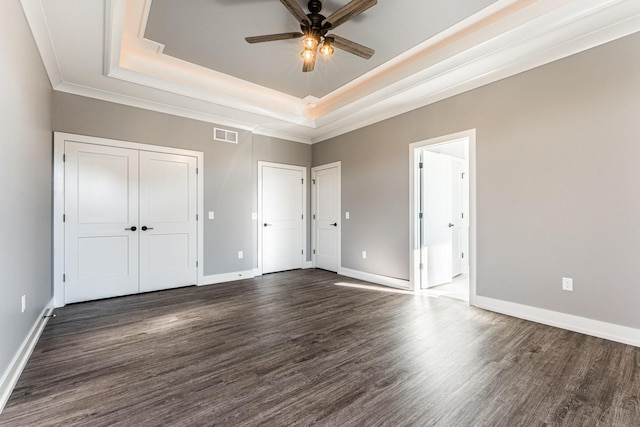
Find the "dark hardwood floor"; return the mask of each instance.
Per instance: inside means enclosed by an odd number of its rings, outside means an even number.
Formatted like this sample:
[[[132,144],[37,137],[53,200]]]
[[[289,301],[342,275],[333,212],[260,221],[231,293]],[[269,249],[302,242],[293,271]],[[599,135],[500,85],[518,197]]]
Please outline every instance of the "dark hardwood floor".
[[[193,287],[72,305],[56,310],[57,317],[50,320],[0,419],[0,426],[98,426],[211,425],[436,426],[640,426],[640,349],[468,307],[465,303],[451,299],[372,291],[333,285],[338,282],[363,283],[319,270],[304,270],[267,275],[260,278],[200,288]]]

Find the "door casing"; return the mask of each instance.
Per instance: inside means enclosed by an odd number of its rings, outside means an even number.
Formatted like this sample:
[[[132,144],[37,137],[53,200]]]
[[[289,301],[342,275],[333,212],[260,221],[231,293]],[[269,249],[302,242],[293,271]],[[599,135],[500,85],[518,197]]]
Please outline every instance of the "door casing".
[[[53,290],[55,307],[61,307],[65,305],[63,276],[65,267],[64,260],[64,222],[63,218],[65,205],[64,200],[65,181],[64,164],[65,142],[67,141],[115,147],[128,148],[137,150],[150,151],[196,157],[198,166],[197,183],[197,211],[199,220],[197,226],[197,285],[204,285],[203,251],[204,223],[203,218],[204,182],[203,178],[205,174],[203,160],[204,156],[202,152],[169,147],[159,146],[95,137],[58,132],[54,132],[53,187]]]

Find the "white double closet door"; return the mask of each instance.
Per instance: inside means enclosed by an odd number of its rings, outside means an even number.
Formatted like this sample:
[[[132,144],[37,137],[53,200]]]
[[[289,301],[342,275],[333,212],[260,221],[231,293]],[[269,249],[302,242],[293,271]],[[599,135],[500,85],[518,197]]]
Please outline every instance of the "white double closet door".
[[[191,285],[197,283],[197,159],[194,157],[74,142],[65,142],[65,184],[64,188],[65,242],[65,303],[69,303]]]

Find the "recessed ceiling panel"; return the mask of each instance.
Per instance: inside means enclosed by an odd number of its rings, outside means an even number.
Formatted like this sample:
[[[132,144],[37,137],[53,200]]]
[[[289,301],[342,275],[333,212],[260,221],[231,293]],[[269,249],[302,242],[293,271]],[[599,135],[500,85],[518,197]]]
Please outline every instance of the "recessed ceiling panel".
[[[302,47],[300,39],[250,44],[243,39],[248,36],[300,31],[299,25],[278,0],[153,0],[145,33],[146,38],[165,45],[164,54],[300,98],[310,95],[320,98],[380,65],[495,2],[497,0],[458,0],[436,1],[414,0],[379,0],[377,5],[337,28],[334,33],[373,49],[375,53],[371,59],[366,60],[337,49],[329,59],[320,55],[313,72],[303,73],[300,54]],[[328,0],[323,3],[322,15],[327,16],[346,4],[349,0]],[[307,2],[298,0],[301,7],[307,12]]]

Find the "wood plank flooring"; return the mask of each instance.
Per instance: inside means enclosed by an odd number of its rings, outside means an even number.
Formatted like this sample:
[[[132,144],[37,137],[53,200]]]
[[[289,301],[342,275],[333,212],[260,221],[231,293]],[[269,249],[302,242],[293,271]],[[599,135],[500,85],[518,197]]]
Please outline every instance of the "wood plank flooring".
[[[72,305],[56,310],[57,317],[50,320],[0,419],[1,426],[196,426],[205,425],[238,426],[581,426],[640,426],[640,349],[471,308],[458,300],[373,291],[334,285],[361,282],[318,270],[301,270],[268,275],[259,278],[200,288],[193,287]]]

